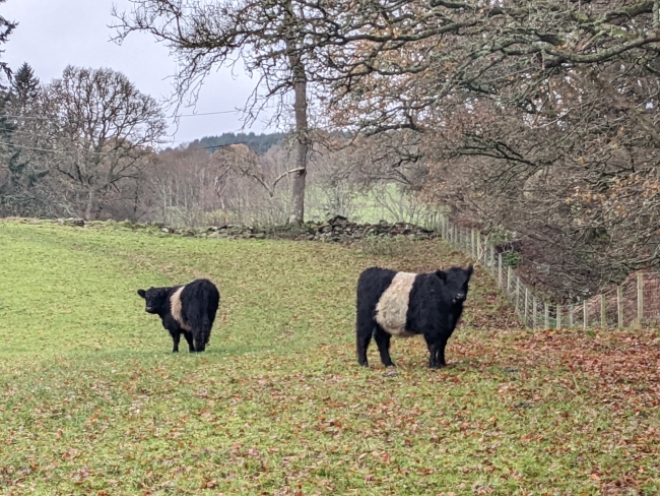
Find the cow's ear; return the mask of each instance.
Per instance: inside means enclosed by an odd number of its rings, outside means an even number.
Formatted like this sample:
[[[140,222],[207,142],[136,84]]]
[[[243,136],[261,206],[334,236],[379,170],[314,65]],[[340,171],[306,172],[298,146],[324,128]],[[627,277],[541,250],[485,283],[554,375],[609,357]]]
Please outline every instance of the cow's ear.
[[[146,293],[145,290],[142,289],[138,289],[137,293],[140,297],[145,298]]]
[[[444,282],[446,282],[447,278],[447,273],[441,270],[437,270],[435,273],[438,278]]]
[[[471,263],[466,270],[466,271],[468,278],[469,279],[473,273],[473,266]]]

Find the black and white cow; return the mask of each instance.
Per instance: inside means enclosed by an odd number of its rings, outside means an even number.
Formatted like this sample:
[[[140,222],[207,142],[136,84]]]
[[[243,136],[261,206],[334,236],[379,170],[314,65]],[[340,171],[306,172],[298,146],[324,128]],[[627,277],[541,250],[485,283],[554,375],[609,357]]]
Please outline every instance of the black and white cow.
[[[474,268],[470,265],[467,269],[453,267],[446,271],[439,270],[432,273],[408,273],[373,267],[365,270],[359,277],[357,291],[357,358],[360,365],[368,366],[367,349],[373,335],[377,344],[382,362],[386,367],[394,366],[389,351],[391,336],[406,337],[422,334],[426,341],[430,354],[429,366],[434,369],[445,365],[445,347],[461,316],[468,291],[468,284]]]
[[[189,352],[203,352],[209,341],[211,331],[219,304],[220,295],[215,285],[207,279],[199,279],[183,286],[151,288],[147,290],[138,289],[137,293],[145,300],[146,305],[145,309],[147,313],[156,314],[161,318],[163,327],[168,330],[173,340],[173,352],[178,352],[181,334],[183,334],[189,346]]]

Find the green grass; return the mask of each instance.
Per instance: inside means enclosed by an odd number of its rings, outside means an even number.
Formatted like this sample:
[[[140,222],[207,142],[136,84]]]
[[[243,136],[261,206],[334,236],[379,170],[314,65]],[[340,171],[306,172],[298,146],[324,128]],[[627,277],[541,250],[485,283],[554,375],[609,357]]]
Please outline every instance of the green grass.
[[[371,369],[357,367],[354,352],[354,288],[358,272],[375,263],[403,270],[420,271],[468,261],[441,241],[414,242],[402,258],[373,258],[354,248],[321,243],[196,239],[162,235],[156,230],[131,230],[115,224],[96,224],[83,229],[14,221],[0,225],[0,494],[91,494],[100,495],[231,494],[280,495],[343,494],[375,495],[466,494],[533,495],[657,494],[660,490],[657,458],[660,450],[658,336],[655,332],[522,331],[486,274],[477,268],[463,323],[447,347],[448,369],[428,371],[426,350],[422,339],[394,341],[392,353],[398,374],[385,373],[373,344],[370,350]],[[202,276],[213,278],[222,292],[221,308],[207,353],[171,355],[171,340],[156,317],[146,314],[136,288],[184,282]]]
[[[414,196],[404,193],[400,185],[389,183],[366,189],[357,188],[350,193],[351,201],[345,213],[351,222],[375,224],[383,220],[390,223],[401,222],[407,222],[433,229],[437,227],[438,218],[441,213],[445,213],[445,208],[432,205],[426,205],[416,200]],[[327,187],[312,185],[307,190],[306,202],[307,206],[306,218],[316,222],[328,220],[329,214],[324,208]]]

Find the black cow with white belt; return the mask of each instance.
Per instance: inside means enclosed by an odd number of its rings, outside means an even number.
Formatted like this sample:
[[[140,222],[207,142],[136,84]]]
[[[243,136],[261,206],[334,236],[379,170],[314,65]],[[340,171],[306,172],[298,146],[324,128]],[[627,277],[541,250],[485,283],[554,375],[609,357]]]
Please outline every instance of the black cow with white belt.
[[[357,358],[360,365],[368,366],[367,349],[373,335],[379,350],[382,363],[387,367],[394,366],[389,352],[391,336],[408,337],[420,334],[424,336],[430,353],[429,368],[445,367],[445,347],[461,316],[468,291],[468,286],[474,267],[470,265],[467,269],[453,267],[447,270],[420,274],[394,271],[377,267],[366,269],[359,277],[357,291]]]

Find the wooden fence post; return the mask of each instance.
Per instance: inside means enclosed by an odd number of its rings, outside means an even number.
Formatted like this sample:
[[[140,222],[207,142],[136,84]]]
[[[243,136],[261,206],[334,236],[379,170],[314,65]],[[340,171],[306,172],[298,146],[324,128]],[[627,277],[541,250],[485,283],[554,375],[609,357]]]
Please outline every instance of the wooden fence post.
[[[520,314],[519,302],[520,294],[520,278],[516,276],[516,284],[515,299],[516,297],[515,307],[516,313]]]
[[[583,302],[583,329],[587,329],[589,324],[588,321],[588,301],[585,299]]]
[[[508,266],[507,269],[507,294],[510,295],[511,293],[512,274],[512,270],[511,266]]]
[[[491,273],[495,273],[495,250],[493,245],[490,246],[489,266],[491,269]]]
[[[501,253],[499,253],[498,256],[498,284],[501,289],[503,285],[503,257]]]
[[[558,304],[556,307],[556,328],[559,329],[561,328],[561,305]]]
[[[473,259],[476,257],[476,230],[473,228],[471,228],[470,247],[470,253]]]
[[[525,287],[525,295],[524,304],[525,306],[524,311],[525,327],[529,327],[528,322],[528,289],[529,288]]]
[[[475,257],[478,264],[481,260],[480,261],[481,250],[481,236],[479,232],[477,232],[476,235],[476,244]]]
[[[643,288],[644,290],[643,276],[642,272],[638,272],[637,279],[637,304],[638,321],[639,325],[643,324],[644,317],[643,302]]]
[[[549,321],[549,306],[547,302],[544,304],[545,321],[544,323],[545,329],[549,329],[550,328]]]
[[[617,288],[617,324],[619,329],[624,329],[623,301],[623,288],[620,284]]]
[[[569,305],[568,308],[569,324],[569,328],[573,328],[574,326],[574,309],[573,307]]]
[[[537,329],[537,299],[534,295],[533,300],[533,329]]]
[[[604,294],[601,294],[601,327],[603,328],[607,328],[606,311],[606,299]]]

